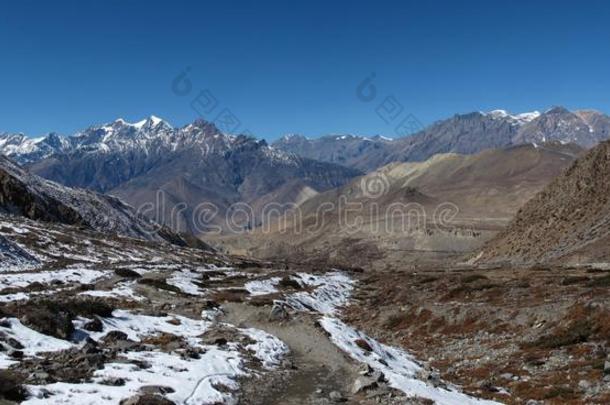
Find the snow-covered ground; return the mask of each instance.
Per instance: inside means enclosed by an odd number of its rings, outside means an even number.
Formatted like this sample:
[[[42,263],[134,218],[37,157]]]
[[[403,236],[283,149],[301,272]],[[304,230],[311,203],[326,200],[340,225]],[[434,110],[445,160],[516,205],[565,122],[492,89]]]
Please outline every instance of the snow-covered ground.
[[[236,270],[227,259],[216,257],[207,264],[192,260],[192,251],[129,244],[127,249],[115,240],[81,238],[54,226],[44,227],[34,222],[25,220],[8,227],[9,222],[0,223],[0,236],[9,237],[16,249],[28,249],[25,253],[45,265],[39,269],[27,269],[20,263],[3,268],[0,274],[0,289],[8,289],[0,298],[0,302],[25,301],[36,296],[58,293],[83,297],[119,299],[136,308],[148,305],[151,296],[141,289],[133,279],[123,279],[112,285],[109,281],[116,276],[113,270],[124,268],[145,276],[150,273],[161,274],[168,284],[178,288],[184,294],[168,293],[172,298],[166,302],[167,315],[159,316],[144,315],[136,310],[116,309],[111,317],[101,318],[102,332],[87,332],[83,326],[92,320],[80,317],[73,321],[79,340],[69,341],[44,335],[31,329],[15,318],[3,318],[0,329],[4,337],[14,339],[24,346],[23,353],[26,358],[44,356],[43,352],[55,352],[68,349],[80,350],[88,337],[102,344],[104,336],[113,331],[124,332],[131,341],[139,342],[163,334],[176,336],[190,348],[198,351],[198,356],[186,356],[183,345],[171,350],[153,345],[136,346],[108,359],[85,383],[60,382],[26,386],[31,394],[25,403],[36,404],[115,404],[138,393],[142,387],[151,385],[172,387],[173,391],[163,395],[179,404],[236,403],[238,399],[238,378],[278,367],[288,351],[288,347],[277,338],[263,331],[218,323],[219,308],[202,309],[198,319],[172,313],[174,298],[187,301],[205,299],[210,293],[229,288],[245,290],[252,296],[283,293],[281,300],[289,310],[314,314],[335,345],[355,360],[383,373],[389,384],[407,395],[428,398],[442,404],[483,404],[492,402],[480,401],[461,393],[457,387],[430,385],[417,377],[423,367],[406,351],[384,345],[344,323],[338,317],[342,307],[347,305],[355,283],[349,275],[337,270],[322,274],[298,273],[288,276],[300,285],[300,290],[282,286],[276,272],[269,274]],[[203,336],[208,330],[218,327],[233,329],[226,344],[205,344]],[[20,359],[9,356],[10,350],[0,353],[0,368],[17,367]],[[58,258],[69,259],[80,264],[62,267],[46,266]],[[78,285],[95,283],[103,280],[95,290],[73,290]],[[372,348],[369,352],[356,344],[355,340],[363,340]],[[34,283],[39,283],[47,288],[26,291]],[[258,359],[259,368],[252,369],[252,359]],[[108,384],[110,380],[123,382],[118,385]]]
[[[97,280],[106,274],[102,271],[83,268],[68,268],[62,270],[38,272],[31,272],[2,274],[0,277],[0,288],[23,288],[28,286],[35,282],[45,284],[49,284],[52,282],[65,284],[72,283],[88,284]]]
[[[333,343],[355,360],[383,373],[390,386],[403,392],[409,397],[418,397],[430,399],[438,404],[445,405],[496,404],[496,402],[477,399],[460,392],[458,388],[448,385],[444,388],[428,384],[416,376],[424,369],[412,355],[401,349],[384,345],[361,332],[347,325],[336,317],[341,307],[347,305],[354,282],[347,274],[338,271],[321,275],[315,275],[304,273],[297,274],[295,278],[308,287],[314,287],[313,291],[301,291],[288,295],[284,301],[293,309],[299,311],[314,311],[321,314],[320,324],[329,335]],[[363,340],[371,347],[371,351],[364,350],[355,342],[359,340]]]
[[[430,399],[439,404],[448,405],[491,404],[497,404],[497,402],[477,399],[460,392],[454,387],[443,388],[430,385],[417,378],[417,374],[424,369],[412,355],[400,349],[382,344],[342,322],[338,319],[325,315],[320,321],[321,326],[328,332],[334,343],[356,361],[369,365],[372,369],[382,371],[390,386],[399,390],[410,396],[415,396]],[[363,340],[371,347],[371,351],[365,350],[356,344],[357,340]]]
[[[91,290],[82,292],[78,295],[83,295],[87,296],[96,297],[121,298],[136,301],[142,301],[146,298],[137,294],[133,289],[135,285],[135,282],[123,282],[117,283],[114,288],[110,290]]]
[[[167,283],[174,286],[179,288],[183,292],[192,295],[204,295],[204,292],[193,282],[201,282],[201,274],[195,271],[185,270],[174,272],[172,276],[166,280]]]
[[[80,329],[78,335],[100,340],[110,332],[117,331],[125,333],[131,341],[140,341],[144,338],[164,333],[184,338],[192,348],[202,349],[198,358],[182,356],[180,350],[168,353],[157,350],[128,351],[122,356],[122,361],[108,363],[94,373],[92,381],[87,383],[57,383],[28,387],[32,396],[24,404],[116,404],[121,400],[137,394],[142,387],[151,385],[171,387],[174,391],[165,395],[168,399],[181,404],[191,404],[236,403],[237,399],[233,392],[238,389],[237,377],[249,375],[251,371],[247,369],[238,343],[230,342],[222,347],[204,344],[200,336],[213,326],[212,322],[192,319],[177,315],[170,315],[162,317],[141,315],[122,310],[115,310],[112,317],[103,319],[103,332],[87,332]],[[235,329],[255,342],[244,347],[268,369],[276,368],[289,348],[279,340],[259,329]],[[6,328],[17,339],[27,344],[32,354],[44,351],[55,351],[70,348],[77,344],[39,334],[24,326],[17,320],[11,319],[11,328]],[[150,367],[143,368],[134,362],[145,362]],[[107,384],[111,381],[123,381],[122,385]],[[219,389],[222,385],[230,390]],[[76,326],[85,322],[81,319]]]
[[[297,273],[294,278],[303,285],[314,289],[311,291],[300,291],[289,295],[285,298],[285,302],[292,308],[299,311],[314,311],[323,314],[335,314],[341,306],[347,304],[350,294],[353,288],[353,280],[345,274],[340,272],[330,272],[323,275],[316,275],[305,273]]]
[[[278,277],[274,277],[266,279],[260,280],[255,280],[249,281],[244,284],[244,288],[253,296],[270,294],[278,292],[276,286],[281,279]]]

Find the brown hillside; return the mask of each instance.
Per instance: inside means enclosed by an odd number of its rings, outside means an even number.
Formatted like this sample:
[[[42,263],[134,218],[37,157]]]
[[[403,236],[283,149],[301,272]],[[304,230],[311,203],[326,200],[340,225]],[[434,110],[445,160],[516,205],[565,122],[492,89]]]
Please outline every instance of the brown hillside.
[[[542,262],[560,259],[574,262],[593,261],[606,261],[610,256],[610,175],[610,142],[604,142],[579,159],[562,175],[520,209],[511,225],[486,245],[479,260],[483,262],[498,261],[525,262]]]

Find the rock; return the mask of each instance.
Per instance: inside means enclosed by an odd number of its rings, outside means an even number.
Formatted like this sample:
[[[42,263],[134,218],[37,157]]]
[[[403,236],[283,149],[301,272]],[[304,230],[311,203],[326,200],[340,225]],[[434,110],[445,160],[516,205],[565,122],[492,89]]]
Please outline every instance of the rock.
[[[359,374],[364,375],[370,375],[374,370],[368,364],[364,363],[362,363],[359,369]]]
[[[604,363],[604,373],[605,375],[610,374],[610,359],[607,359]]]
[[[66,340],[69,339],[74,330],[71,314],[64,310],[58,310],[53,303],[43,302],[31,304],[26,309],[27,313],[19,319],[23,324],[43,334]]]
[[[283,303],[275,303],[272,308],[269,315],[269,320],[272,321],[283,321],[289,319],[289,315]]]
[[[30,378],[37,381],[45,381],[49,378],[49,374],[48,373],[43,371],[38,371],[40,372],[35,372],[30,375]]]
[[[499,376],[499,377],[506,380],[513,380],[514,376],[513,374],[509,373],[504,373]]]
[[[483,391],[488,392],[495,393],[499,392],[499,390],[491,381],[487,380],[479,383],[479,388]]]
[[[578,386],[582,391],[586,391],[591,387],[591,383],[589,381],[585,380],[580,380],[578,384]]]
[[[145,394],[162,394],[171,393],[175,392],[175,390],[168,386],[151,385],[147,386],[140,387],[140,391]]]
[[[115,386],[123,386],[127,383],[126,382],[123,378],[113,377],[109,377],[111,378],[107,378],[100,382],[104,385]]]
[[[197,348],[187,347],[184,351],[180,353],[181,358],[186,359],[199,359],[201,358],[201,354],[204,352],[203,349]]]
[[[169,314],[165,311],[157,308],[147,308],[138,312],[139,314],[148,316],[157,317],[165,317]]]
[[[10,370],[0,370],[0,398],[7,399],[5,400],[20,402],[25,400],[27,392],[23,386],[23,377],[20,375]]]
[[[364,350],[368,352],[372,352],[373,350],[369,343],[366,340],[362,339],[357,339],[353,341],[357,346]]]
[[[88,337],[84,346],[83,347],[83,352],[86,354],[93,354],[100,353],[101,351],[97,342],[94,340]]]
[[[220,325],[217,325],[212,328],[207,330],[201,337],[202,343],[207,345],[222,346],[226,345],[228,342],[237,341],[240,337],[240,336],[236,329]]]
[[[128,337],[126,333],[119,331],[115,331],[110,332],[104,336],[103,341],[106,343],[110,343],[120,341],[124,341],[128,339]]]
[[[95,332],[99,332],[103,331],[103,325],[99,318],[96,318],[88,322],[83,326],[85,330]]]
[[[24,355],[23,351],[17,350],[10,350],[8,353],[8,354],[11,358],[18,359],[22,359]]]
[[[119,268],[114,270],[114,273],[119,276],[125,278],[141,278],[142,276],[138,273],[132,270],[124,268]]]
[[[365,376],[359,376],[354,382],[352,389],[352,393],[355,394],[366,391],[374,389],[378,387],[377,381],[373,378]]]
[[[125,399],[120,402],[120,405],[175,405],[175,403],[163,397],[158,395],[148,394],[139,394],[132,397]]]
[[[431,370],[427,368],[423,368],[418,374],[418,378],[431,385],[435,387],[438,387],[444,384],[441,382],[440,374],[436,371]]]
[[[340,392],[336,391],[332,391],[331,393],[330,391],[329,398],[334,402],[346,402],[347,400]]]
[[[7,343],[13,348],[19,350],[23,349],[24,347],[20,342],[15,339],[11,337],[10,336],[7,340]]]

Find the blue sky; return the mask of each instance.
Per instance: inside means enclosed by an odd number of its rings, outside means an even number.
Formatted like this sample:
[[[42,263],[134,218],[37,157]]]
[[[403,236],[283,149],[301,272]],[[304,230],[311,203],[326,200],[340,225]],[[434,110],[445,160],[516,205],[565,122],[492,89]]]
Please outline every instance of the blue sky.
[[[610,113],[610,5],[602,1],[539,1],[535,2],[445,1],[348,1],[258,2],[254,1],[172,2],[138,1],[13,1],[0,4],[0,130],[37,136],[53,130],[67,135],[92,124],[123,118],[134,121],[154,113],[179,127],[199,117],[190,104],[204,94],[212,96],[215,104],[206,104],[205,118],[212,120],[229,112],[239,121],[236,132],[247,131],[270,140],[289,132],[316,136],[327,133],[355,133],[394,136],[396,120],[386,123],[377,113],[379,105],[391,97],[399,117],[412,115],[425,125],[458,112],[503,108],[517,113],[561,104],[569,108],[594,108]],[[366,103],[356,95],[358,84],[374,72],[375,99]],[[181,96],[172,90],[172,80],[187,68],[191,91]]]

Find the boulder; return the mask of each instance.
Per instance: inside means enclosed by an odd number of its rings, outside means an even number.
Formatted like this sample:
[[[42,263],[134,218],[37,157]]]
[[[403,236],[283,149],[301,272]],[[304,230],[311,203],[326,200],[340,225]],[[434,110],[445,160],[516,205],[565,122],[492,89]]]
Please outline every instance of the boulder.
[[[123,400],[118,404],[123,405],[175,405],[175,403],[161,396],[152,394],[139,394],[132,397]]]
[[[289,315],[283,303],[274,303],[274,304],[269,314],[269,320],[272,321],[282,321],[287,320],[289,319]]]

